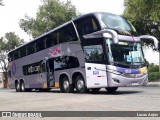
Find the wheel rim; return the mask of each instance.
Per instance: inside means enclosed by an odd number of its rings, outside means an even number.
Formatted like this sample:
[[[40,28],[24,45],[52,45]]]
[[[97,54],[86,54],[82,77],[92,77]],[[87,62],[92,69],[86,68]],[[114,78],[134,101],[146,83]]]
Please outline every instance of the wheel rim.
[[[78,90],[79,90],[83,89],[84,85],[83,79],[82,81],[81,79],[77,81],[77,86]]]
[[[20,87],[19,83],[17,83],[16,88],[18,91]]]
[[[21,87],[22,91],[24,91],[25,87],[24,89],[24,84],[23,82]]]
[[[69,82],[65,80],[63,83],[63,87],[65,91],[66,90],[69,88]]]

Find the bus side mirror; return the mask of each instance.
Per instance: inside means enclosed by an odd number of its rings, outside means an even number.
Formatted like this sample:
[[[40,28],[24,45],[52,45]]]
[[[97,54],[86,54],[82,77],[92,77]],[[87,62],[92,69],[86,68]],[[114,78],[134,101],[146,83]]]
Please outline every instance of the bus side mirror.
[[[154,46],[154,48],[152,49],[157,50],[158,50],[158,43],[159,43],[158,39],[153,36],[147,35],[144,35],[140,36],[140,39],[144,42],[148,43],[152,43]]]
[[[116,44],[118,44],[119,41],[117,32],[113,30],[109,29],[105,29],[105,30],[98,31],[90,34],[83,35],[84,40],[85,39],[98,38],[102,37],[109,38],[113,39],[113,43]]]
[[[113,30],[109,29],[105,29],[107,30],[104,30],[103,37],[105,37],[113,39],[113,43],[116,44],[118,44],[119,41],[117,32]]]

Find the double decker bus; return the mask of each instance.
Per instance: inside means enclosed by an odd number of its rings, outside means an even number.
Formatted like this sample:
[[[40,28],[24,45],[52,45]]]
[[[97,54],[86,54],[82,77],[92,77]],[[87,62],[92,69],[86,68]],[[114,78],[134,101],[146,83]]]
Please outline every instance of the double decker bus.
[[[103,12],[96,12],[83,15],[60,26],[15,49],[8,53],[9,68],[8,72],[9,80],[9,88],[15,88],[17,92],[32,91],[30,90],[35,89],[47,91],[53,88],[60,88],[60,92],[67,93],[72,92],[76,89],[77,93],[83,93],[89,90],[96,92],[100,90],[101,88],[105,88],[108,92],[112,92],[116,91],[119,87],[141,85],[146,85],[148,80],[148,75],[143,52],[142,47],[142,43],[147,41],[153,43],[154,49],[158,49],[158,41],[155,37],[148,35],[143,35],[139,36],[131,23],[123,17],[121,16]]]

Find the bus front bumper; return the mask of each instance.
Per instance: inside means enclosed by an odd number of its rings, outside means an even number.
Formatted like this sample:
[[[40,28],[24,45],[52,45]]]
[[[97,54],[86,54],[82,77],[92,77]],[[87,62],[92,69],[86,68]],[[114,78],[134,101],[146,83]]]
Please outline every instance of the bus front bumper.
[[[142,75],[141,73],[141,75],[137,74],[133,74],[129,75],[130,74],[126,75],[122,74],[123,75],[112,74],[114,73],[108,73],[108,87],[118,87],[133,86],[143,86],[147,85],[148,79],[148,75],[147,73]]]

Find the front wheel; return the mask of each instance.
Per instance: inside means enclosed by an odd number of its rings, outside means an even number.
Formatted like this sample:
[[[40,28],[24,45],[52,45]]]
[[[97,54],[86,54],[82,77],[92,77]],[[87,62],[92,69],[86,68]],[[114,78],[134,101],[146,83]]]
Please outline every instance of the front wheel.
[[[16,91],[16,92],[20,92],[20,83],[18,82],[17,81],[15,85]]]
[[[117,87],[106,87],[108,88],[104,88],[110,93],[116,92],[115,91],[119,88]]]
[[[76,79],[76,91],[79,93],[83,93],[87,92],[87,89],[85,85],[84,78],[80,75],[78,75]]]
[[[68,77],[63,77],[62,82],[60,89],[61,92],[64,93],[70,93],[74,91],[74,89],[73,85],[69,83],[69,81]]]

